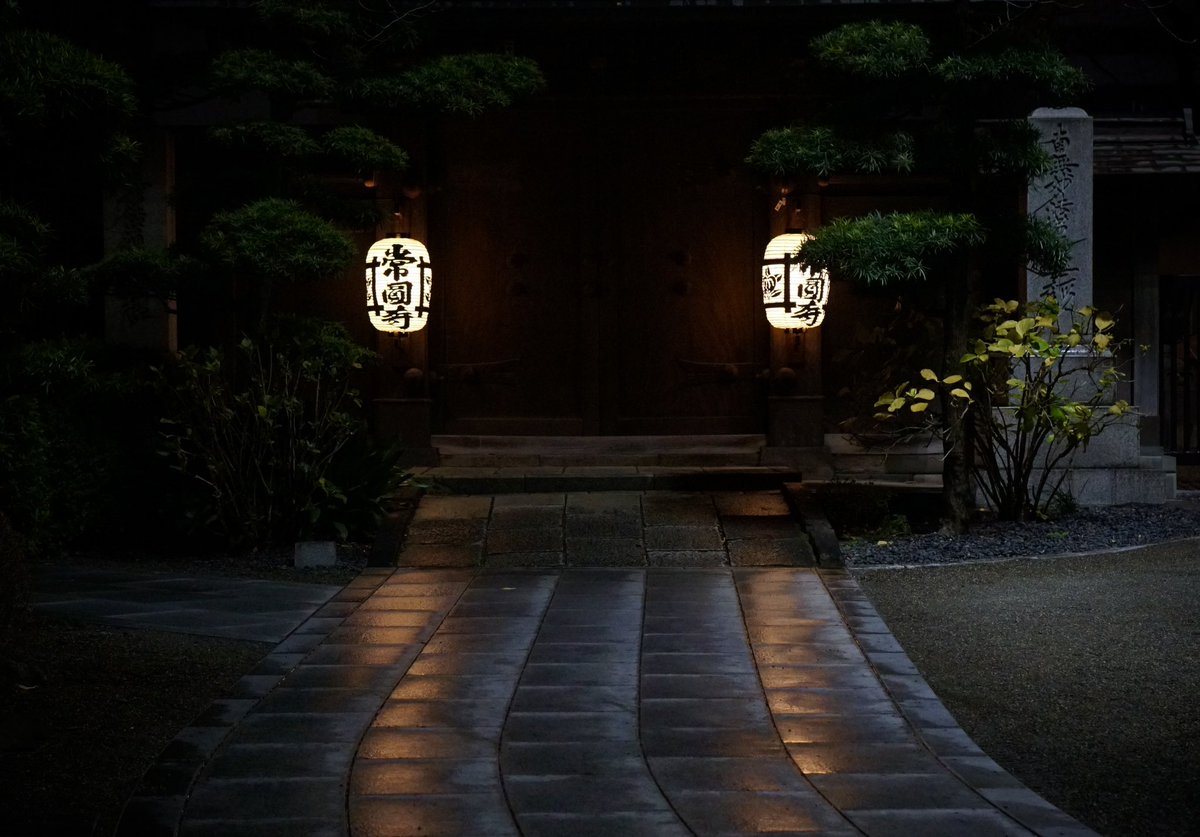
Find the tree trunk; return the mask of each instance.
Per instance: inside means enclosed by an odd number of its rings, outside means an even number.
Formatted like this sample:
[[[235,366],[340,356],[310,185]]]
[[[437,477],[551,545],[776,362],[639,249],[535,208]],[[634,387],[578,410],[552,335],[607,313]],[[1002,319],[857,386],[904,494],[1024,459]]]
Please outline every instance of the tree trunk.
[[[257,306],[255,331],[253,337],[258,338],[265,334],[270,316],[270,307],[273,289],[271,279],[262,276],[259,280]]]
[[[972,461],[974,456],[973,433],[970,426],[971,414],[961,417],[955,414],[948,393],[942,388],[941,400],[945,454],[943,462],[943,530],[955,534],[964,533],[969,527],[974,509],[972,479]],[[943,369],[947,371],[957,369],[968,344],[969,319],[981,280],[978,268],[972,258],[964,271],[961,282],[947,281],[944,329]]]

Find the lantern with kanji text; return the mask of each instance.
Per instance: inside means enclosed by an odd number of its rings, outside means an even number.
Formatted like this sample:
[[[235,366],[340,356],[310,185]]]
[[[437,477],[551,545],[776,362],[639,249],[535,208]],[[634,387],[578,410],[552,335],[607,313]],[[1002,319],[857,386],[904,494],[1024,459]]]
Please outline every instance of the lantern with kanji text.
[[[432,272],[429,251],[419,240],[394,236],[377,241],[367,251],[365,276],[368,311],[371,323],[378,331],[403,333],[420,331],[427,324],[430,310]]]
[[[787,233],[775,237],[768,244],[762,262],[762,282],[763,302],[768,320],[773,327],[788,330],[802,330],[819,326],[823,321],[829,293],[829,276],[827,271],[814,271],[802,265],[796,251],[811,237],[806,233]]]

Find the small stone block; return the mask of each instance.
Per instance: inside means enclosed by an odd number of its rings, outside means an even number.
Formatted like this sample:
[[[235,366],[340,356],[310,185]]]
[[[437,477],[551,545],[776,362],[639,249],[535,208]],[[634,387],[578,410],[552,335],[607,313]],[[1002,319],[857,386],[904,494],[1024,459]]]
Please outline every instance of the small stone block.
[[[336,566],[336,544],[332,541],[301,541],[294,544],[293,564],[297,568],[328,567]]]

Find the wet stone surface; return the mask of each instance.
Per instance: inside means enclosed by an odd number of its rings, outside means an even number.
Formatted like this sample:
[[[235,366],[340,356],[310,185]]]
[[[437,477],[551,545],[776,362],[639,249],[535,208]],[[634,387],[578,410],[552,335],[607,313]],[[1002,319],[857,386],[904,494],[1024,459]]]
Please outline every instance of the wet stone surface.
[[[131,807],[123,835],[152,833],[158,825],[181,835],[300,834],[376,837],[408,835],[744,835],[764,833],[851,835],[1091,834],[1005,774],[958,728],[847,574],[807,567],[779,500],[762,493],[621,492],[610,495],[547,491],[534,495],[429,498],[414,517],[427,539],[446,537],[447,543],[409,543],[404,554],[460,562],[451,568],[400,567],[311,604],[311,619],[288,637],[232,695],[180,735]]]

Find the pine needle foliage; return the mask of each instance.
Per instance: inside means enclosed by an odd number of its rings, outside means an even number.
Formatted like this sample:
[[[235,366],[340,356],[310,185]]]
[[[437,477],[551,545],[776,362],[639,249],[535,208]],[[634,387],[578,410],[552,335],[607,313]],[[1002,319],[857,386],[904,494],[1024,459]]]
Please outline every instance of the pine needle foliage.
[[[386,138],[365,127],[354,125],[335,127],[321,137],[320,145],[328,156],[358,171],[367,172],[378,170],[397,172],[403,171],[408,165],[409,160],[406,152]]]
[[[541,91],[546,83],[538,65],[529,59],[511,55],[482,53],[443,56],[394,76],[361,79],[354,87],[352,95],[362,103],[377,107],[411,107],[440,113],[476,116],[487,111],[509,107],[520,99]]]
[[[239,49],[224,53],[213,60],[212,77],[215,88],[224,93],[236,93],[248,90],[258,90],[300,99],[325,99],[335,91],[335,81],[309,61],[287,58],[264,49]]]
[[[812,268],[830,270],[842,276],[867,283],[886,284],[927,279],[932,262],[939,257],[981,243],[986,235],[977,219],[970,213],[915,212],[882,214],[876,211],[858,218],[840,218],[821,228],[820,235],[809,239],[799,250],[800,258]]]
[[[254,277],[260,281],[286,283],[324,280],[335,275],[354,258],[355,251],[349,239],[326,221],[308,212],[296,201],[272,198],[258,201],[237,209],[218,213],[202,233],[201,243],[210,258],[239,275]]]
[[[840,170],[876,174],[884,172],[908,173],[914,167],[913,138],[905,132],[892,132],[873,140],[849,140],[829,126],[813,126],[798,126],[768,130],[753,143],[747,162],[753,168],[770,176],[785,177],[802,171],[824,177]]]
[[[9,278],[16,274],[23,274],[35,269],[44,257],[51,229],[36,215],[25,207],[11,200],[0,199],[0,275]]]
[[[280,122],[256,121],[219,126],[208,129],[210,138],[223,145],[233,148],[247,148],[279,158],[295,159],[314,156],[321,148],[306,129]]]
[[[177,255],[174,251],[150,248],[143,246],[129,246],[116,251],[97,264],[82,270],[83,277],[95,288],[101,291],[127,297],[150,295],[163,300],[174,298],[179,288],[200,274],[200,265],[194,258]]]
[[[295,2],[295,0],[258,0],[257,7],[259,15],[272,25],[283,26],[312,37],[323,39],[353,39],[357,33],[353,15],[341,8],[318,2]]]
[[[1049,171],[1053,161],[1048,152],[1042,147],[1037,130],[1026,119],[997,121],[979,125],[974,133],[970,160],[981,174],[996,176],[1013,176],[1029,181]]]
[[[1070,100],[1086,90],[1088,83],[1086,75],[1078,68],[1068,63],[1062,53],[1048,48],[1010,47],[994,53],[957,54],[948,56],[936,64],[933,73],[948,84],[972,87],[977,95],[980,83],[1015,85],[1034,88],[1049,100],[1045,104],[1060,104]]]
[[[1022,237],[1022,249],[1026,264],[1030,270],[1042,276],[1058,277],[1064,275],[1070,267],[1073,243],[1069,240],[1047,219],[1033,216],[1025,216],[1023,220]]]
[[[22,126],[40,126],[89,114],[95,119],[133,116],[137,112],[138,104],[132,81],[123,68],[50,33],[30,30],[13,30],[0,34],[0,108],[0,114],[18,117]]]
[[[930,55],[930,41],[924,30],[914,24],[874,20],[842,26],[811,41],[812,53],[825,65],[838,71],[870,79],[894,79],[925,68]]]

